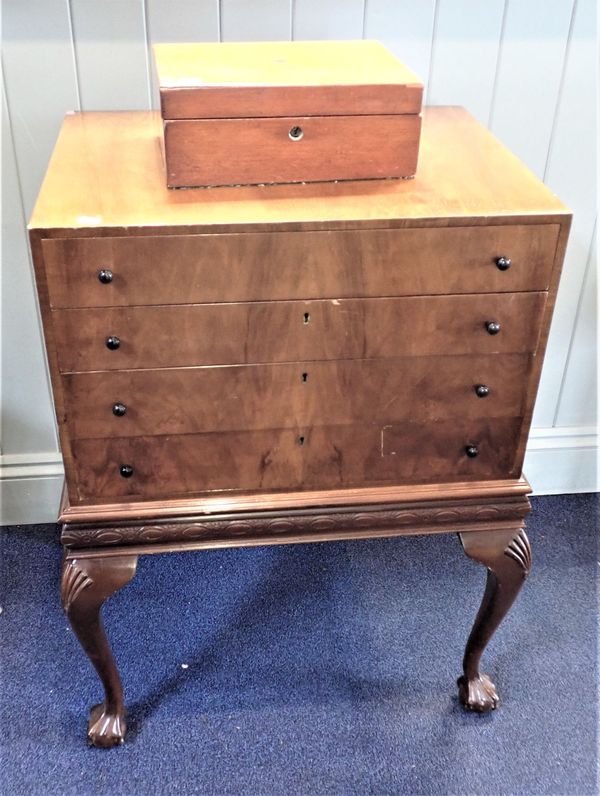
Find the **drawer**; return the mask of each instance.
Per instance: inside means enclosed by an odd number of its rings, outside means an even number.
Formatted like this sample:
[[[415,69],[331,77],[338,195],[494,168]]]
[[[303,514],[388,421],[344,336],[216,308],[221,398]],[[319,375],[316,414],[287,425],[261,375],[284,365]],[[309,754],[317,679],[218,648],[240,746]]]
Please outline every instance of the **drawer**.
[[[535,351],[546,293],[515,293],[380,299],[258,303],[56,310],[53,315],[60,371],[65,372],[145,368],[364,358],[384,358],[408,355],[520,353]],[[489,334],[485,324],[490,321],[501,324],[499,334]]]
[[[71,465],[81,501],[122,497],[150,499],[190,493],[199,494],[221,490],[247,491],[321,489],[400,483],[406,484],[515,477],[518,473],[516,451],[521,418],[498,418],[490,420],[455,420],[424,424],[409,422],[382,427],[373,425],[325,426],[311,428],[151,437],[76,440],[72,447],[74,459]],[[122,477],[119,470],[124,464],[132,468],[131,477]],[[477,446],[478,455],[471,459],[466,452],[466,446]]]
[[[90,307],[300,299],[335,298],[547,290],[560,225],[554,224],[493,226],[350,230],[199,235],[150,236],[44,239],[42,243],[51,307]],[[509,257],[512,265],[505,271],[496,266],[497,257]],[[100,271],[109,271],[111,281],[104,283],[99,280]]]
[[[510,355],[414,358],[226,367],[127,371],[71,374],[63,378],[66,410],[71,436],[75,438],[100,438],[311,427],[319,425],[383,424],[411,420],[426,422],[444,418],[512,417],[523,414],[525,394],[531,363],[530,355]],[[488,387],[489,394],[479,397],[475,387]]]
[[[315,116],[305,117],[166,120],[164,124],[164,145],[168,187],[181,187],[349,180],[414,176],[417,166],[421,121],[419,114],[396,115]]]

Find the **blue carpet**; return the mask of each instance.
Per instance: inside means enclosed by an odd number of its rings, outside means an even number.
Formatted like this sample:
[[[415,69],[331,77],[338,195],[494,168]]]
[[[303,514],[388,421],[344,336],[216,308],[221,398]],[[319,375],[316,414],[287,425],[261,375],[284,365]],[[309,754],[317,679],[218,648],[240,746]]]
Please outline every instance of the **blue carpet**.
[[[536,498],[528,528],[534,551],[534,569],[520,599],[489,647],[483,667],[498,683],[502,704],[497,712],[483,716],[465,713],[457,702],[455,686],[465,641],[484,586],[484,568],[466,559],[454,535],[191,553],[141,557],[137,578],[106,605],[105,617],[124,681],[129,708],[127,745],[109,751],[86,748],[87,707],[101,697],[98,681],[60,611],[57,588],[60,553],[55,526],[16,526],[2,531],[2,665],[0,793],[5,794],[250,794],[596,794],[596,651],[597,497],[590,495]]]

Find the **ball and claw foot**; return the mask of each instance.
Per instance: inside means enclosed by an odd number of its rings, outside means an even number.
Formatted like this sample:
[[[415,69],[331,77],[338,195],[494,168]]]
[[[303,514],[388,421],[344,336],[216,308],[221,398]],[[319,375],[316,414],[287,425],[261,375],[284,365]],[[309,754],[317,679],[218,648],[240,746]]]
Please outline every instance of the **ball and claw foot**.
[[[89,743],[93,746],[101,748],[110,748],[123,744],[126,730],[126,725],[123,716],[108,713],[103,702],[91,708],[88,726],[88,737]]]
[[[459,689],[459,698],[465,708],[472,711],[483,713],[489,712],[497,708],[499,704],[499,698],[494,685],[490,678],[484,674],[480,674],[478,677],[468,680],[464,675],[459,678],[457,682]]]
[[[137,556],[123,555],[104,557],[79,558],[67,552],[63,564],[63,571],[61,581],[61,597],[63,606],[74,632],[96,671],[104,688],[105,700],[91,709],[89,719],[87,736],[89,744],[102,748],[110,748],[123,743],[126,730],[124,715],[123,688],[110,646],[103,627],[101,611],[103,603],[132,579],[136,572]]]

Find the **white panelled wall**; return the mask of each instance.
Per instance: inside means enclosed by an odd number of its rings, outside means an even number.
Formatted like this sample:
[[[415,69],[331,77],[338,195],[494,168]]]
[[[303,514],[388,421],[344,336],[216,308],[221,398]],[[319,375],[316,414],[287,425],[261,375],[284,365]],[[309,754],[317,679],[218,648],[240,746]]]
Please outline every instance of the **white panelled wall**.
[[[427,103],[464,105],[526,163],[574,211],[574,221],[524,470],[538,493],[597,491],[596,315],[597,281],[595,239],[596,219],[596,0],[89,0],[2,0],[3,49],[2,424],[0,479],[3,524],[53,521],[56,515],[62,472],[25,226],[66,110],[143,109],[156,106],[157,96],[149,47],[157,41],[180,41],[377,38],[383,41],[425,81]]]

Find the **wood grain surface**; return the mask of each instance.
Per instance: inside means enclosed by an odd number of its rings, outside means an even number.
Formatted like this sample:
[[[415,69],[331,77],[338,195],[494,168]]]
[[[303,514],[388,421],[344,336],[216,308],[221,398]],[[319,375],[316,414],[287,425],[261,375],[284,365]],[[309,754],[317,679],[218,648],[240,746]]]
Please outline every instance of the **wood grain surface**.
[[[260,184],[412,177],[417,169],[421,121],[420,114],[370,116],[303,116],[257,119],[213,119],[165,121],[164,138],[167,185],[171,188],[187,187]]]
[[[432,499],[450,494],[481,494],[482,484],[506,494],[517,488],[547,332],[566,243],[570,213],[515,159],[461,109],[434,109],[426,113],[421,166],[415,181],[354,182],[342,185],[276,186],[264,193],[260,188],[166,191],[160,181],[160,126],[147,114],[86,114],[67,118],[32,221],[31,236],[67,477],[67,518],[128,518],[221,510],[286,510],[363,501],[404,501],[429,485]],[[471,358],[470,368],[483,356],[487,375],[498,378],[488,398],[461,397],[463,369],[442,364],[443,355]],[[111,381],[126,393],[133,434],[110,438],[103,412],[125,396],[103,396]],[[106,350],[104,325],[108,321],[129,324],[117,351]],[[407,419],[404,388],[430,395]],[[394,367],[385,372],[379,366],[404,357],[415,357],[401,383]],[[486,319],[501,322],[501,334],[490,337],[479,318],[475,327],[471,318],[486,309]],[[244,389],[256,411],[229,392],[227,372],[235,371],[236,387]],[[274,400],[278,424],[254,428],[267,419],[263,403]],[[362,399],[351,394],[357,382],[356,367],[367,369]],[[513,261],[507,272],[497,269],[495,258],[507,255]],[[522,362],[511,370],[492,371],[495,362]],[[181,396],[182,412],[168,410],[173,393]],[[99,269],[113,270],[113,282],[98,282]],[[129,463],[135,469],[131,478],[121,478],[118,467]],[[366,401],[381,419],[365,423]],[[476,444],[480,454],[472,460],[465,455],[465,445]],[[193,400],[194,380],[209,373]],[[502,310],[503,318],[487,318],[487,310]],[[461,417],[441,415],[455,405]],[[242,377],[256,364],[253,383]],[[216,420],[228,428],[205,431]],[[475,407],[488,401],[485,418]],[[284,348],[298,359],[285,363]],[[60,368],[82,368],[66,377]],[[152,400],[155,386],[165,405]],[[181,351],[188,364],[175,367]],[[258,364],[262,351],[273,361]]]
[[[75,114],[66,120],[32,218],[30,234],[67,480],[61,518],[87,524],[62,540],[74,548],[85,536],[83,559],[68,548],[63,567],[62,600],[75,631],[105,685],[105,702],[92,709],[88,735],[95,745],[112,746],[124,740],[122,686],[99,619],[101,602],[133,576],[137,553],[415,533],[462,532],[466,553],[488,565],[488,585],[465,654],[465,675],[459,681],[461,699],[471,709],[486,710],[497,706],[495,688],[478,670],[480,654],[518,590],[514,584],[530,570],[531,552],[521,527],[528,507],[522,462],[570,221],[567,209],[463,110],[441,109],[426,113],[421,170],[415,179],[170,192],[163,188],[159,125],[155,114]],[[186,142],[207,152],[216,132],[249,127],[232,120],[201,125],[213,135]],[[335,147],[339,133],[310,152],[320,164],[345,155]],[[256,165],[243,153],[237,165],[238,182]],[[272,165],[278,175],[286,155],[272,145]],[[381,155],[365,125],[363,143],[368,151]],[[349,124],[341,115],[325,122],[321,131]],[[313,138],[307,121],[305,137],[290,144],[298,151]],[[227,174],[224,156],[212,163],[213,175]],[[508,271],[497,268],[498,256],[512,259]],[[108,335],[120,337],[114,352],[105,346]],[[487,385],[490,395],[478,397],[477,384]],[[489,321],[499,324],[499,334],[490,334]]]
[[[514,478],[518,473],[514,455],[521,423],[520,417],[441,421],[423,424],[409,422],[383,427],[366,424],[324,426],[293,429],[125,438],[75,440],[72,445],[75,461],[74,474],[80,500],[91,502],[98,497],[153,498],[223,490],[251,491],[274,490],[334,489],[354,486],[399,483],[408,484],[504,478]],[[480,452],[477,458],[469,458],[464,451],[466,445],[478,445]],[[123,463],[133,467],[133,476],[122,478],[118,471]]]
[[[275,515],[313,511],[327,513],[339,507],[350,507],[358,511],[401,504],[404,508],[419,505],[435,505],[467,499],[475,504],[484,504],[501,500],[519,499],[531,493],[531,488],[526,478],[522,475],[516,478],[510,478],[414,484],[354,487],[330,490],[276,491],[265,491],[254,493],[234,493],[220,492],[199,496],[190,495],[159,499],[99,498],[87,505],[70,498],[65,487],[59,510],[59,522],[82,523],[91,528],[97,523],[114,522],[121,526],[128,522],[174,520],[196,517],[209,518],[222,515],[245,517],[267,511]]]
[[[97,438],[310,427],[318,425],[353,424],[383,424],[411,420],[424,422],[453,417],[464,419],[520,416],[524,412],[526,384],[532,358],[527,355],[495,355],[320,362],[232,367],[125,371],[71,375],[64,378],[67,419],[73,438]],[[475,387],[482,384],[490,388],[489,396],[477,397]],[[123,416],[113,414],[112,408],[117,402],[127,408]]]
[[[160,235],[46,239],[42,241],[51,305],[57,307],[127,306],[131,305],[358,297],[401,295],[507,292],[547,290],[559,232],[559,224],[519,225],[443,228],[341,230],[317,232],[282,232],[212,235]],[[102,269],[110,269],[114,275],[111,284],[101,284],[97,276]],[[506,271],[499,270],[494,263],[499,256],[509,257],[513,265]]]
[[[463,109],[454,107],[427,108],[424,114],[418,173],[414,180],[367,181],[202,190],[168,190],[165,186],[161,150],[162,122],[159,114],[142,112],[88,113],[67,115],[30,221],[30,228],[71,236],[75,233],[97,235],[134,234],[139,230],[167,232],[185,226],[187,232],[204,232],[299,229],[326,229],[335,227],[408,226],[417,223],[433,226],[502,223],[509,219],[529,222],[558,221],[570,212],[544,184]]]
[[[53,311],[53,320],[58,342],[59,367],[63,372],[296,361],[475,353],[482,354],[531,352],[536,349],[540,319],[545,303],[545,293],[517,293],[360,300],[285,302],[91,309]],[[499,334],[489,335],[485,325],[489,320],[500,323]],[[108,336],[118,336],[120,344],[116,351],[106,347]]]
[[[177,520],[173,517],[166,519],[158,517],[153,520],[136,519],[129,523],[65,524],[61,534],[61,543],[78,555],[93,555],[102,547],[105,553],[120,546],[144,546],[147,552],[188,549],[188,545],[198,545],[205,549],[222,546],[249,546],[255,544],[274,544],[321,540],[366,538],[387,535],[452,532],[458,524],[465,531],[502,528],[510,521],[521,520],[529,513],[531,506],[526,496],[505,495],[500,497],[425,500],[419,503],[386,504],[381,506],[349,505],[341,509],[337,507],[291,511],[284,517],[269,511],[232,514],[222,513],[211,516],[199,516]]]
[[[165,119],[264,117],[300,115],[398,114],[420,112],[423,87],[418,78],[378,41],[349,41],[238,42],[194,44],[157,44],[153,49],[160,89],[162,114]]]

